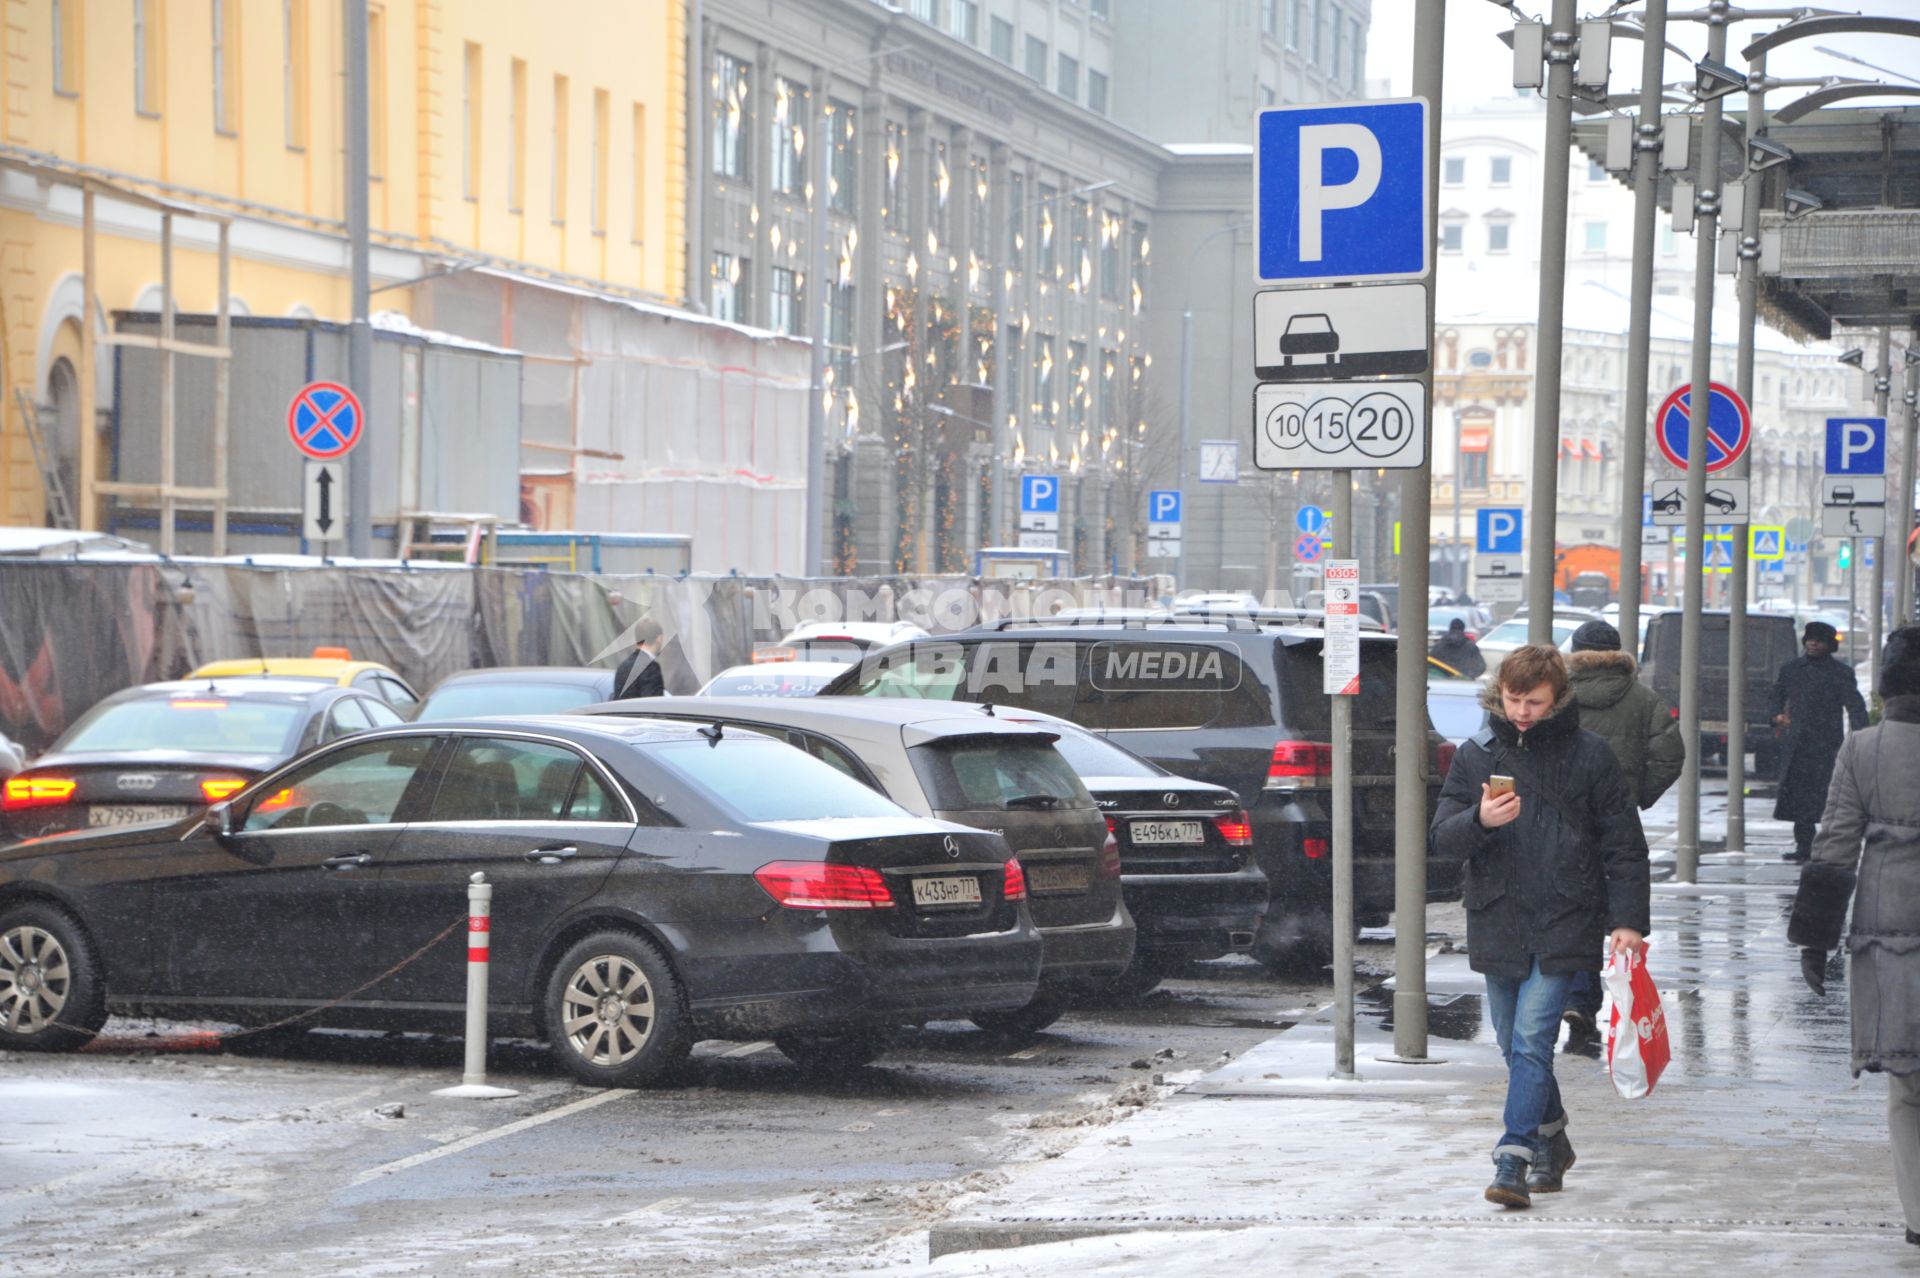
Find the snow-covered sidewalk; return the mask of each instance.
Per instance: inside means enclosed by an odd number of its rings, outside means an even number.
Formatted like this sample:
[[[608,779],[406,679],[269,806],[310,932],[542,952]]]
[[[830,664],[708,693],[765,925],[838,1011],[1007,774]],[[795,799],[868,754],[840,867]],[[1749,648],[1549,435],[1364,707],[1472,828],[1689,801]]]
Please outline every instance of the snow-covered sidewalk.
[[[1505,1082],[1482,1004],[1483,985],[1458,954],[1437,955],[1430,964],[1434,1065],[1391,1065],[1390,997],[1362,1004],[1357,1083],[1331,1079],[1331,1025],[1324,1014],[1301,1023],[1171,1097],[960,1207],[928,1237],[933,1261],[904,1271],[919,1274],[1146,1274],[1523,1272],[1530,1265],[1577,1273],[1920,1273],[1920,1248],[1906,1245],[1893,1183],[1881,1077],[1849,1078],[1844,979],[1818,999],[1802,985],[1784,927],[1797,869],[1777,860],[1786,827],[1754,819],[1748,856],[1708,856],[1699,886],[1656,885],[1652,966],[1670,1016],[1674,1063],[1651,1099],[1618,1100],[1597,1056],[1563,1052],[1558,1065],[1578,1158],[1563,1194],[1538,1196],[1531,1211],[1509,1212],[1483,1201]]]

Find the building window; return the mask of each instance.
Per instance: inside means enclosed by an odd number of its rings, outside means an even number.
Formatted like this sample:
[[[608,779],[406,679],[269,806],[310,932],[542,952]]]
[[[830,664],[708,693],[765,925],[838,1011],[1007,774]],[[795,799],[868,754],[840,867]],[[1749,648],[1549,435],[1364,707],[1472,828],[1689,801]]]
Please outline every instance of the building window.
[[[370,7],[368,11],[369,157],[369,177],[382,180],[386,174],[388,158],[388,110],[389,104],[386,27],[384,8]]]
[[[1325,0],[1315,0],[1314,4],[1313,25],[1311,35],[1311,63],[1317,69],[1321,69],[1325,43],[1325,33],[1326,19]]]
[[[803,137],[809,125],[810,93],[805,85],[782,76],[776,76],[773,118],[771,122],[770,151],[773,167],[773,188],[779,192],[792,195],[803,193],[806,183]]]
[[[1108,300],[1118,300],[1121,281],[1121,219],[1103,211],[1099,218],[1099,283],[1101,298]]]
[[[1133,253],[1134,277],[1132,287],[1131,312],[1138,315],[1144,305],[1149,253],[1148,229],[1144,223],[1135,222],[1131,225]]]
[[[1272,108],[1276,103],[1276,96],[1271,86],[1262,83],[1258,89],[1261,108]]]
[[[570,104],[570,85],[567,77],[556,75],[553,80],[552,170],[550,198],[550,220],[557,225],[565,225],[567,214]]]
[[[829,285],[828,294],[828,325],[827,338],[830,349],[830,362],[834,372],[834,385],[842,391],[852,390],[853,364],[854,287],[851,283]]]
[[[1070,241],[1073,256],[1069,288],[1084,294],[1092,284],[1091,202],[1083,199],[1074,199],[1071,204]]]
[[[464,44],[462,116],[463,194],[467,200],[477,200],[481,174],[480,158],[478,148],[481,131],[482,79],[481,46],[472,41]]]
[[[1014,171],[1009,173],[1008,211],[1007,216],[1008,244],[1008,264],[1011,270],[1024,270],[1025,224],[1026,218],[1024,174]]]
[[[750,121],[750,70],[745,62],[722,53],[715,55],[710,87],[712,115],[712,169],[715,174],[744,181],[748,175],[747,126]]]
[[[1490,184],[1497,186],[1505,186],[1511,184],[1512,159],[1508,156],[1493,156],[1490,162]]]
[[[970,45],[978,44],[978,5],[976,0],[950,0],[947,17],[947,28],[950,34]]]
[[[77,95],[80,90],[78,71],[78,49],[81,26],[79,9],[84,0],[52,0],[50,18],[52,53],[53,87],[56,94]]]
[[[1290,0],[1289,18],[1286,36],[1286,44],[1289,49],[1296,50],[1300,48],[1300,31],[1306,24],[1306,0]]]
[[[1074,447],[1079,445],[1079,436],[1087,426],[1087,409],[1090,392],[1088,381],[1087,345],[1084,341],[1070,340],[1068,346],[1066,398],[1067,402],[1067,428]]]
[[[1441,250],[1447,253],[1460,253],[1463,248],[1464,223],[1457,221],[1443,223],[1441,229]]]
[[[1460,457],[1461,469],[1460,480],[1462,489],[1466,491],[1485,491],[1488,483],[1488,453],[1484,447],[1477,451],[1462,451]]]
[[[1036,228],[1039,241],[1039,254],[1038,267],[1043,276],[1051,277],[1057,274],[1058,269],[1057,240],[1053,206],[1059,191],[1041,184],[1036,202],[1038,207]]]
[[[1596,183],[1605,182],[1609,176],[1602,161],[1590,159],[1588,168],[1587,179],[1589,183]]]
[[[1443,185],[1450,186],[1459,186],[1464,184],[1465,166],[1465,158],[1457,156],[1443,158],[1442,162],[1443,174]]]
[[[908,9],[910,14],[921,21],[931,24],[935,21],[935,0],[909,0]]]
[[[950,236],[951,217],[950,210],[952,178],[948,163],[948,148],[944,141],[934,141],[929,167],[928,210],[929,233],[934,237],[935,244],[929,246],[931,250],[943,251]]]
[[[1026,74],[1031,78],[1044,84],[1047,77],[1047,46],[1044,41],[1030,35],[1026,37],[1025,50]]]
[[[1011,65],[1014,59],[1014,45],[1015,29],[1012,23],[996,16],[990,19],[990,51],[992,56],[1003,63]]]
[[[306,0],[282,0],[283,70],[283,105],[285,144],[289,149],[304,150],[307,144],[307,21]]]
[[[1505,253],[1509,251],[1510,232],[1511,224],[1503,221],[1490,221],[1488,225],[1488,252],[1493,253]]]
[[[990,263],[993,256],[989,226],[990,171],[988,156],[976,155],[970,159],[966,194],[969,204],[969,237],[976,248],[975,253],[982,269],[980,278],[975,282],[976,292],[979,284],[990,283]]]
[[[159,114],[158,45],[160,34],[154,23],[156,5],[153,0],[133,0],[133,21],[134,101],[138,113],[151,116]]]
[[[234,132],[232,101],[234,64],[237,42],[232,25],[232,0],[211,0],[210,8],[212,47],[213,125],[218,133],[230,135]]]
[[[1280,34],[1281,18],[1280,11],[1283,0],[1261,0],[1261,21],[1262,33],[1269,37],[1276,37]]]
[[[632,216],[631,239],[634,244],[645,243],[646,187],[646,117],[644,104],[635,101],[632,106]]]
[[[607,228],[607,197],[609,152],[610,96],[605,89],[596,89],[594,93],[592,150],[593,160],[590,195],[590,229],[593,234],[604,235]]]
[[[1586,222],[1584,229],[1585,251],[1590,252],[1606,252],[1607,223],[1600,221]]]
[[[1090,0],[1089,11],[1094,18],[1111,22],[1111,0]]]
[[[1054,340],[1052,334],[1037,334],[1032,358],[1033,378],[1033,400],[1030,412],[1035,423],[1050,429],[1054,423],[1056,413],[1053,352]]]
[[[1087,106],[1093,112],[1104,115],[1108,112],[1109,81],[1107,75],[1097,70],[1089,69],[1087,81]]]
[[[904,124],[894,121],[887,121],[885,127],[886,140],[883,221],[888,229],[897,231],[905,229],[906,213],[903,178],[907,144],[907,130]]]
[[[511,212],[520,213],[524,208],[526,160],[527,156],[527,68],[524,59],[512,59],[510,68],[508,185],[508,207]]]
[[[1660,249],[1661,254],[1665,256],[1674,256],[1677,250],[1675,234],[1673,226],[1669,223],[1661,226]]]
[[[1340,12],[1336,6],[1330,12],[1330,56],[1327,63],[1327,71],[1330,78],[1338,78],[1344,62],[1344,22]]]
[[[1061,96],[1077,102],[1079,93],[1079,64],[1077,59],[1063,53],[1058,55],[1058,67],[1057,90]]]
[[[1365,74],[1365,39],[1363,29],[1358,19],[1349,19],[1349,49],[1352,63],[1351,74],[1351,84],[1356,93],[1364,88]]]
[[[794,270],[783,267],[772,267],[769,324],[775,332],[798,336],[804,333],[804,307],[800,278]]]
[[[856,166],[858,150],[857,115],[855,108],[847,104],[829,99],[826,109],[826,124],[831,142],[830,171],[830,208],[851,215],[856,192]]]
[[[714,252],[710,269],[710,309],[713,317],[722,321],[741,323],[745,292],[741,282],[747,261],[725,252]]]

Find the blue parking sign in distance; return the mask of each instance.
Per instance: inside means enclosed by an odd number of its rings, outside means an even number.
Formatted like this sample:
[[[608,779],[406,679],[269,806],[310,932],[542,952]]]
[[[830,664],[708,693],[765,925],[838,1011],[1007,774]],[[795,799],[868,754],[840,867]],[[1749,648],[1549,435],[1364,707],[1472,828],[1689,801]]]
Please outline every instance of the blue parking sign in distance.
[[[1881,475],[1885,474],[1886,420],[1885,417],[1827,418],[1826,457],[1825,470],[1828,475]]]
[[[1049,475],[1027,475],[1022,477],[1021,500],[1021,511],[1032,513],[1057,513],[1059,508],[1059,485],[1057,477]]]
[[[1378,280],[1418,277],[1427,269],[1431,239],[1427,213],[1429,108],[1425,99],[1413,99],[1274,108],[1261,111],[1257,125],[1256,176],[1257,269],[1261,280],[1288,282]]]
[[[1521,508],[1483,508],[1476,513],[1476,550],[1482,554],[1520,554],[1523,550],[1523,512]]]
[[[1179,523],[1181,519],[1181,493],[1177,490],[1152,490],[1149,494],[1149,521],[1156,523]]]

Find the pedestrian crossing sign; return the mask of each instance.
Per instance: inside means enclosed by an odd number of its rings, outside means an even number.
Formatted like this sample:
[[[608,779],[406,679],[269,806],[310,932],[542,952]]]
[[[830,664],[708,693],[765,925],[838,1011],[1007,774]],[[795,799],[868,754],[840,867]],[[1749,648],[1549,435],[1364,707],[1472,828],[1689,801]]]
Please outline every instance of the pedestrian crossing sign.
[[[1756,561],[1778,561],[1784,559],[1786,548],[1786,538],[1784,526],[1752,526],[1750,530],[1750,557]]]
[[[1707,553],[1701,571],[1732,571],[1733,547],[1731,536],[1724,534],[1715,534],[1708,537],[1705,542]]]

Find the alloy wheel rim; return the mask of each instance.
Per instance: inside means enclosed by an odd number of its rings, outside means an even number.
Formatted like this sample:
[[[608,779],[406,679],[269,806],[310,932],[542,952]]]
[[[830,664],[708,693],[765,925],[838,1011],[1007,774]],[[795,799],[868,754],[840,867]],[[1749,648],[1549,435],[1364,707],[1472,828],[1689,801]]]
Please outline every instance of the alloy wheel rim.
[[[656,1017],[654,992],[642,969],[627,957],[609,954],[595,956],[580,964],[567,979],[562,999],[563,1034],[571,1047],[581,1058],[598,1067],[615,1067],[631,1061],[645,1048],[653,1033]]]
[[[56,937],[44,929],[22,923],[0,934],[0,1030],[21,1035],[39,1033],[56,1020],[70,997],[72,980],[68,956]]]

